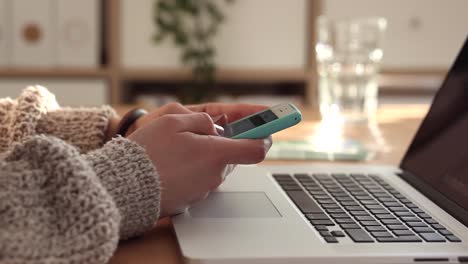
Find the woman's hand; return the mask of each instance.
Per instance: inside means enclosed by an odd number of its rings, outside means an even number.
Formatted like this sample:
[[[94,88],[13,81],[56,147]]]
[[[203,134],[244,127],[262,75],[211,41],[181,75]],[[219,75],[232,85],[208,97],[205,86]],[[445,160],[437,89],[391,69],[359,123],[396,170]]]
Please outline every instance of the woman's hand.
[[[144,126],[152,121],[157,119],[162,116],[169,114],[189,114],[193,112],[179,103],[171,103],[163,106],[152,111],[136,120],[134,124],[129,128],[125,136],[128,136],[138,129]]]
[[[208,113],[212,117],[216,117],[223,116],[224,120],[222,119],[217,122],[223,125],[235,121],[244,117],[266,109],[269,107],[263,105],[243,104],[236,104],[214,103],[205,103],[207,104],[191,105],[186,106],[186,108],[194,112],[204,112]]]
[[[207,103],[205,104],[184,106],[178,103],[170,103],[152,111],[137,120],[129,129],[126,136],[130,135],[133,132],[147,124],[153,120],[160,118],[162,116],[169,114],[187,114],[199,112],[205,112],[214,119],[216,118],[215,122],[218,124],[223,125],[259,111],[266,109],[267,107],[262,105],[242,104]]]
[[[188,112],[184,114],[167,114],[159,116],[131,134],[128,138],[144,146],[160,176],[161,184],[161,217],[182,212],[189,204],[205,199],[209,192],[221,184],[229,164],[254,164],[262,161],[271,145],[271,138],[255,140],[241,139],[234,140],[218,136],[211,117],[206,113],[193,113],[178,109],[177,110]]]

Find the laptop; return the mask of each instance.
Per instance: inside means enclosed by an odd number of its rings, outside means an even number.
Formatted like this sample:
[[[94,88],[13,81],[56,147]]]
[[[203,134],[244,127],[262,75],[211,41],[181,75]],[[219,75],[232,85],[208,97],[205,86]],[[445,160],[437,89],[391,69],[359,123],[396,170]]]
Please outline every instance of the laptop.
[[[434,99],[431,107],[408,149],[399,167],[356,165],[314,165],[240,166],[222,185],[205,200],[196,204],[182,214],[172,218],[183,256],[188,262],[199,263],[428,263],[468,263],[468,38]]]

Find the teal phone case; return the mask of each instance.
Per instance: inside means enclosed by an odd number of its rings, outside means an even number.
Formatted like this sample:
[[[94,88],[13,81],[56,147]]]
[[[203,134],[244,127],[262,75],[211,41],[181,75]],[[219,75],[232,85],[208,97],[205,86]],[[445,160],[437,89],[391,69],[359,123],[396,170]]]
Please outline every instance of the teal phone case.
[[[289,104],[295,111],[294,113],[288,115],[265,124],[232,137],[230,138],[237,139],[256,139],[265,138],[277,132],[287,128],[295,125],[301,121],[302,117],[301,113],[295,105]],[[257,114],[254,114],[244,118],[247,118]]]

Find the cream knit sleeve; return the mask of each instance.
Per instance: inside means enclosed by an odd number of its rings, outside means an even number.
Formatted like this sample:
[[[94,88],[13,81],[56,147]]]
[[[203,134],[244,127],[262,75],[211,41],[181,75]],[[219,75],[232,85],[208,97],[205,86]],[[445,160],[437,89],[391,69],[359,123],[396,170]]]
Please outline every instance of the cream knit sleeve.
[[[118,240],[141,234],[153,227],[159,215],[160,189],[158,175],[144,149],[135,143],[123,138],[116,138],[107,143],[101,148],[85,155],[80,155],[74,147],[57,138],[42,135],[27,138],[20,144],[15,144],[11,150],[5,153],[5,159],[0,161],[0,263],[107,263],[117,247]]]
[[[73,145],[82,153],[99,148],[105,143],[105,135],[110,119],[116,116],[115,110],[107,106],[92,108],[60,108],[56,101],[55,96],[44,87],[36,85],[26,88],[16,100],[8,99],[0,99],[0,153],[5,151],[14,143],[20,142],[27,137],[39,134],[45,134],[55,136]]]

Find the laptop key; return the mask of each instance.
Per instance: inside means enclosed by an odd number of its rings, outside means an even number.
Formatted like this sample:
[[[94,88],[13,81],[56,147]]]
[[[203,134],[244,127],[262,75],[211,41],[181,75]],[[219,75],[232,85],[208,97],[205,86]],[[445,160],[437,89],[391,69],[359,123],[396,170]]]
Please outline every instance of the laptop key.
[[[409,242],[422,242],[421,238],[420,238],[416,236],[400,236],[398,237],[378,237],[376,238],[378,242],[402,242],[400,243]]]
[[[291,176],[288,174],[283,174],[275,173],[277,174],[273,174],[273,177],[278,180],[279,179],[291,179]]]
[[[282,189],[286,191],[300,191],[303,189],[298,185],[296,186],[282,186]]]
[[[412,231],[408,230],[394,230],[393,233],[397,236],[411,236],[415,234]]]
[[[451,242],[461,242],[461,240],[457,237],[453,235],[449,235],[445,237],[448,239],[446,240],[449,240]]]
[[[361,225],[366,226],[380,226],[381,224],[376,221],[361,221],[361,223],[360,221]]]
[[[313,225],[318,225],[333,226],[335,225],[333,221],[329,220],[310,220],[310,223]]]
[[[401,220],[405,222],[420,222],[421,220],[419,218],[415,217],[401,217]]]
[[[361,200],[360,203],[364,205],[378,205],[378,202],[374,200]]]
[[[389,214],[377,214],[375,217],[382,220],[383,219],[393,219],[397,220],[396,219],[393,215]]]
[[[330,218],[326,215],[322,213],[316,213],[312,214],[305,214],[306,218],[309,220],[330,220]]]
[[[383,210],[379,209],[370,209],[369,211],[374,214],[376,215],[381,214],[389,214],[389,211],[382,209]]]
[[[322,210],[317,204],[309,195],[302,191],[287,191],[288,196],[289,196],[300,210],[304,213],[320,213],[324,212]]]
[[[400,199],[400,203],[401,202],[405,204],[411,204],[412,203],[409,199],[405,198],[401,198],[403,199]]]
[[[388,207],[389,210],[395,213],[398,212],[405,212],[409,213],[410,211],[404,207],[400,206],[395,206],[397,207]]]
[[[332,236],[329,231],[319,231],[319,234],[323,237]]]
[[[346,212],[341,209],[329,208],[324,210],[327,211],[329,213],[344,213]]]
[[[344,202],[355,201],[349,196],[345,197],[335,197],[336,200],[340,202]]]
[[[334,200],[330,199],[317,199],[317,202],[320,204],[336,204]]]
[[[403,195],[399,193],[394,193],[394,195],[397,199],[402,200],[400,199],[405,199],[407,198]]]
[[[352,240],[357,243],[365,243],[374,242],[374,240],[372,238],[365,230],[361,229],[345,229],[345,231]]]
[[[382,232],[387,230],[384,227],[380,226],[365,226],[365,229],[368,231],[372,232],[376,231],[380,231]]]
[[[306,190],[310,191],[308,192],[315,196],[316,195],[326,195],[326,193],[319,187],[317,187],[305,186]]]
[[[359,221],[373,221],[374,219],[373,217],[369,216],[355,216],[355,219]]]
[[[332,236],[333,235],[335,237],[345,237],[345,235],[342,231],[336,230],[337,231],[332,231],[330,232]]]
[[[432,225],[439,224],[436,220],[431,218],[432,219],[425,219],[426,222]]]
[[[356,202],[352,201],[344,201],[340,203],[344,206],[356,206],[360,205]]]
[[[355,198],[358,200],[362,201],[369,200],[374,200],[371,196],[365,195],[357,195]]]
[[[439,230],[443,229],[447,229],[445,227],[440,224],[431,224],[431,226],[435,229]]]
[[[384,232],[371,232],[371,235],[377,238],[378,237],[392,237],[394,236],[390,233],[386,231],[382,231]]]
[[[308,190],[310,194],[314,196],[314,197],[318,197],[323,195],[324,196],[328,194],[326,193],[320,189],[320,190],[317,191],[313,190]]]
[[[383,202],[383,204],[387,207],[396,207],[400,206],[400,204],[396,202]]]
[[[349,218],[351,217],[347,214],[343,213],[331,213],[330,216],[334,219],[345,218]]]
[[[387,197],[377,197],[377,199],[381,202],[395,202],[397,201],[389,196]]]
[[[338,241],[335,237],[331,236],[326,236],[328,237],[324,237],[324,240],[328,243],[338,243]]]
[[[324,225],[314,225],[315,229],[318,231],[328,231],[328,227]]]
[[[330,196],[329,196],[325,194],[322,195],[322,194],[313,193],[313,197],[318,200],[321,199],[331,199]]]
[[[359,225],[355,224],[342,224],[339,226],[343,229],[361,229],[361,227]]]
[[[382,206],[377,204],[378,205],[374,204],[365,204],[364,206],[368,209],[370,210],[373,209],[381,210],[385,208],[383,207]]]
[[[391,230],[408,230],[408,228],[406,226],[402,225],[387,225],[386,227]]]
[[[424,213],[424,211],[422,209],[418,208],[412,208],[412,211],[415,213]]]
[[[449,235],[453,235],[453,233],[446,229],[442,229],[437,231],[443,235],[448,236]]]
[[[345,210],[354,211],[360,211],[364,209],[360,206],[343,206],[347,209]]]
[[[400,217],[412,217],[415,215],[408,211],[404,211],[402,212],[394,212],[394,214]]]
[[[350,197],[347,193],[343,192],[336,192],[338,193],[333,193],[333,196],[336,197]]]
[[[349,212],[351,215],[356,216],[370,216],[370,214],[363,210],[361,211],[353,211]]]
[[[340,207],[339,205],[335,203],[336,204],[323,204],[322,207],[326,209],[339,209]]]
[[[429,233],[434,232],[434,230],[428,227],[414,227],[413,230],[418,233]]]
[[[405,224],[409,225],[407,226],[414,227],[428,227],[428,225],[422,222],[409,222]]]
[[[425,213],[418,213],[418,215],[419,217],[424,219],[428,219],[432,218],[432,217]]]
[[[353,219],[349,218],[338,218],[340,219],[335,219],[335,221],[339,224],[353,224],[353,223],[355,224],[356,223]]]
[[[395,219],[383,219],[381,220],[383,224],[388,225],[398,225],[402,223],[399,220]]]
[[[446,242],[445,238],[438,234],[434,232],[435,233],[420,233],[419,235],[427,242]]]

